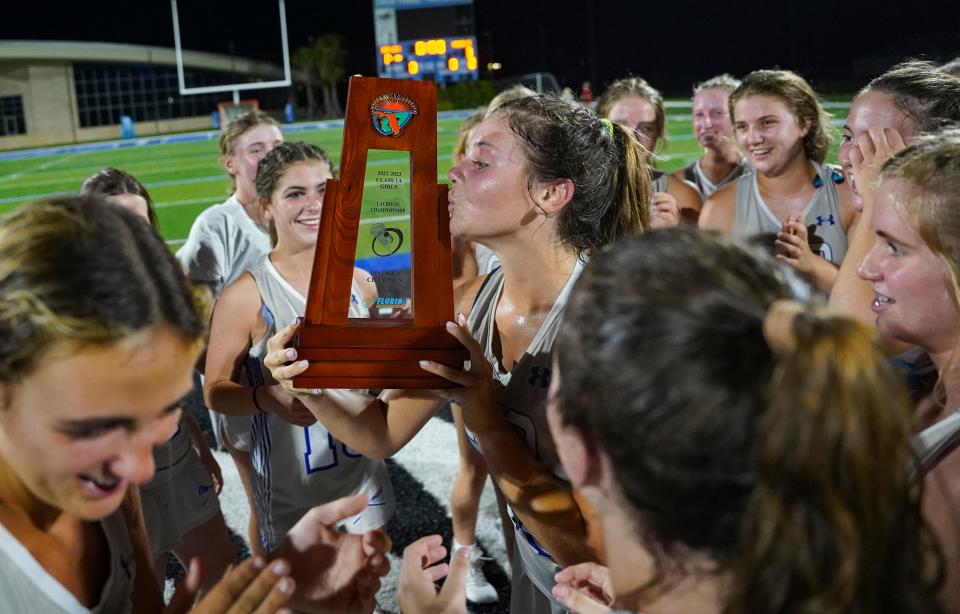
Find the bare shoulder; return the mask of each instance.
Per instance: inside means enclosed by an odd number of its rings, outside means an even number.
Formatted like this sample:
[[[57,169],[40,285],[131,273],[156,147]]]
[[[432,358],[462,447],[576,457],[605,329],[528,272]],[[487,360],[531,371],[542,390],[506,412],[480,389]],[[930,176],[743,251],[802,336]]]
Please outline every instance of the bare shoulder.
[[[461,313],[468,317],[481,287],[488,276],[484,275],[465,281],[454,289],[454,303],[457,313]]]
[[[238,310],[244,310],[248,307],[256,309],[261,303],[260,291],[252,275],[248,271],[225,288],[216,302],[215,309],[227,309],[231,311]]]
[[[701,229],[718,230],[725,232],[732,232],[736,222],[736,191],[738,182],[734,181],[718,190],[704,202],[699,218],[698,225]]]
[[[671,175],[668,179],[667,191],[676,198],[681,209],[694,210],[700,210],[702,205],[702,201],[700,193],[688,182],[684,179]]]

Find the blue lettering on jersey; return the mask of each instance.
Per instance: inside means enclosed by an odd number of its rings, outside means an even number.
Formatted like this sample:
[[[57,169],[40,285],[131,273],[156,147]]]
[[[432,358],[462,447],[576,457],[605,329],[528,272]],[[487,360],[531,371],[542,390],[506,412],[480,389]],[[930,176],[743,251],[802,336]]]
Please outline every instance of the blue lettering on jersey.
[[[817,226],[822,226],[826,224],[832,226],[836,224],[835,218],[833,214],[829,214],[825,219],[823,216],[817,215],[816,220]]]
[[[547,388],[550,383],[551,369],[539,366],[533,366],[530,370],[531,376],[528,381],[528,384],[542,388]]]
[[[305,470],[308,475],[320,471],[332,469],[338,466],[340,462],[338,447],[345,457],[349,459],[361,458],[363,455],[349,448],[343,443],[336,440],[331,433],[326,432],[326,438],[322,438],[322,429],[317,429],[320,441],[314,441],[310,438],[314,432],[313,427],[302,427],[305,440],[305,451],[304,456]]]

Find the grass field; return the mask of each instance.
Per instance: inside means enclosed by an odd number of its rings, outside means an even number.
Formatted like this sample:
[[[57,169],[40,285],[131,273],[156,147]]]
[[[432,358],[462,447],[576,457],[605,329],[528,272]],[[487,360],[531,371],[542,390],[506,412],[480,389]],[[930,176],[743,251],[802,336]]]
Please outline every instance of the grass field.
[[[162,236],[175,246],[185,239],[196,215],[208,206],[225,200],[229,183],[218,161],[216,135],[196,141],[121,147],[107,150],[34,156],[0,160],[0,216],[27,202],[54,195],[73,193],[88,175],[104,166],[116,166],[134,174],[146,185],[156,203]],[[669,171],[685,165],[701,154],[692,134],[688,111],[670,109],[668,121],[669,143],[660,154],[659,167]],[[342,132],[338,127],[318,130],[289,130],[287,136],[288,140],[304,140],[323,147],[338,165]],[[451,163],[451,152],[457,133],[460,119],[440,119],[438,123],[438,181],[446,181],[445,174]],[[841,107],[832,109],[836,117],[845,117],[845,110]],[[837,157],[833,146],[831,160]]]

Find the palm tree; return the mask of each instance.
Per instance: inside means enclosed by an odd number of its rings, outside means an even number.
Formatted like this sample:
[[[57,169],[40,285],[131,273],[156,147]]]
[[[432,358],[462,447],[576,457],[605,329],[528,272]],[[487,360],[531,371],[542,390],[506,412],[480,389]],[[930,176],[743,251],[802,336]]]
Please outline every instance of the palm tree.
[[[341,34],[326,33],[317,37],[313,44],[313,52],[317,79],[322,88],[324,105],[324,115],[340,117],[343,113],[337,93],[337,84],[344,79],[347,54]]]
[[[314,88],[314,84],[316,80],[316,71],[312,47],[300,47],[296,51],[292,59],[293,66],[304,75],[306,93],[307,97],[308,117],[313,118],[316,113],[316,102]]]
[[[341,35],[328,33],[310,39],[309,45],[297,49],[293,58],[293,65],[304,73],[310,117],[314,115],[316,108],[316,102],[314,90],[315,85],[320,85],[323,97],[323,116],[339,117],[344,114],[337,95],[337,84],[345,77],[346,52]]]

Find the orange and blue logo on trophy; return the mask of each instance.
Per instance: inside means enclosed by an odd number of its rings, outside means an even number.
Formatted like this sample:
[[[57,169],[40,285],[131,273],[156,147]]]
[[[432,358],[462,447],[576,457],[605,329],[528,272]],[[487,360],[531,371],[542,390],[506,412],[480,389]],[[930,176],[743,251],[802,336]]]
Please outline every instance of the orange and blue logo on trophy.
[[[399,137],[403,129],[418,112],[418,105],[411,99],[398,93],[388,93],[377,97],[370,103],[370,110],[376,132],[384,136]]]

